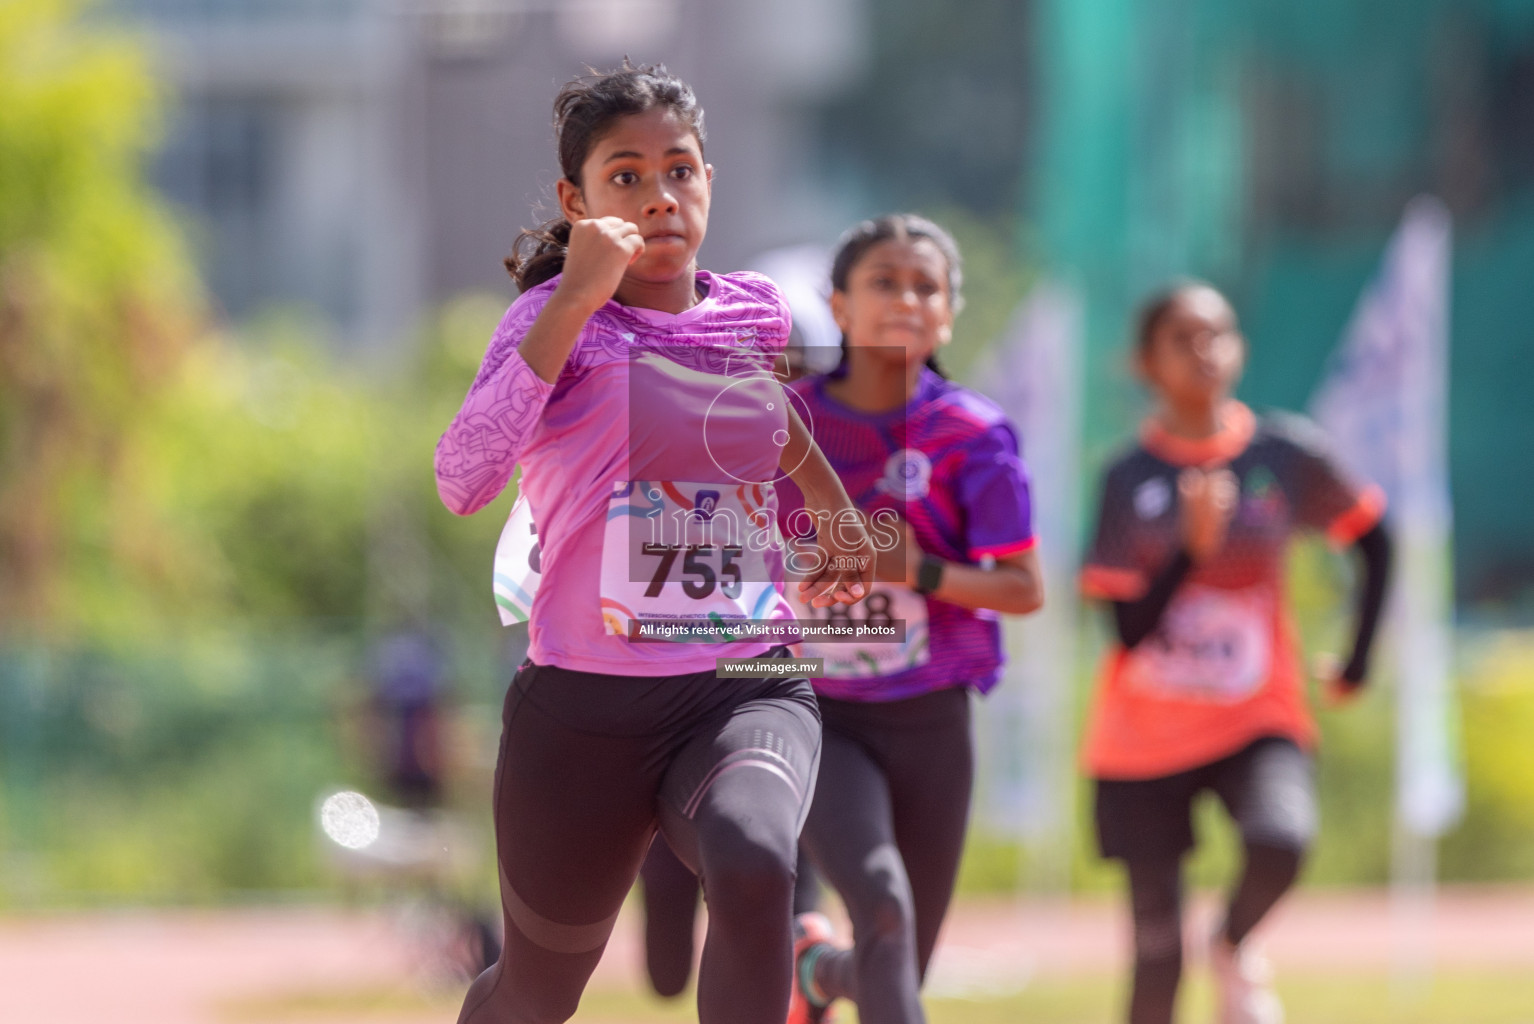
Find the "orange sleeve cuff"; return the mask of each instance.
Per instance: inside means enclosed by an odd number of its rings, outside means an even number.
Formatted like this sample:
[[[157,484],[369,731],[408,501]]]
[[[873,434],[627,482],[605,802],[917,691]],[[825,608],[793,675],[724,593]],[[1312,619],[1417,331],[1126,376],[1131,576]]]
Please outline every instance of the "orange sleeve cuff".
[[[1329,543],[1338,550],[1348,547],[1373,528],[1379,521],[1385,509],[1385,495],[1379,487],[1371,485],[1361,492],[1353,506],[1335,518],[1325,531]]]
[[[1081,590],[1086,596],[1097,599],[1116,601],[1134,600],[1142,595],[1146,586],[1144,574],[1136,570],[1095,565],[1088,565],[1083,568],[1080,577]]]

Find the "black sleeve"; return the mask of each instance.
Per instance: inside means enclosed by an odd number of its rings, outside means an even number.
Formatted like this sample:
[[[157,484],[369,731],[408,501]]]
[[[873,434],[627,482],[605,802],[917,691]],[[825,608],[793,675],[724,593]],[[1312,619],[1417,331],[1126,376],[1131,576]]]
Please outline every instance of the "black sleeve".
[[[1134,556],[1135,542],[1138,525],[1133,513],[1133,483],[1121,460],[1108,469],[1103,481],[1096,524],[1091,543],[1083,563],[1085,568],[1104,568],[1117,573],[1139,574],[1141,568]],[[1111,597],[1107,594],[1094,593],[1090,596]]]
[[[1341,683],[1350,688],[1359,688],[1366,681],[1371,651],[1386,596],[1392,559],[1392,541],[1382,519],[1357,540],[1354,547],[1359,553],[1363,568],[1363,581],[1358,593],[1356,629],[1353,651],[1341,674]]]
[[[1179,548],[1176,554],[1154,577],[1142,596],[1132,601],[1113,601],[1115,621],[1120,641],[1126,649],[1132,649],[1156,628],[1171,598],[1192,568],[1192,559],[1185,549]]]

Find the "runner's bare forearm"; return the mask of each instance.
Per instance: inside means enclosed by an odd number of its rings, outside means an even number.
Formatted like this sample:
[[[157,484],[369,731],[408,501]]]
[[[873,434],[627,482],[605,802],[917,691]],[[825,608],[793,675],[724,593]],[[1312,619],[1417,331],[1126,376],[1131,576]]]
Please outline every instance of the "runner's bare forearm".
[[[789,440],[783,449],[779,465],[804,495],[807,504],[816,508],[841,509],[856,509],[841,482],[794,408],[788,405],[788,424]]]
[[[1035,548],[996,561],[992,568],[949,562],[944,565],[941,585],[929,596],[949,603],[972,609],[984,609],[1010,614],[1029,614],[1042,606],[1044,597],[1041,569]]]
[[[780,468],[789,475],[804,496],[806,508],[816,519],[817,546],[822,556],[820,568],[806,577],[799,585],[803,593],[815,595],[810,604],[820,608],[832,603],[852,604],[863,598],[872,579],[875,553],[861,515],[800,417],[790,404],[788,411],[789,440],[780,458]]]

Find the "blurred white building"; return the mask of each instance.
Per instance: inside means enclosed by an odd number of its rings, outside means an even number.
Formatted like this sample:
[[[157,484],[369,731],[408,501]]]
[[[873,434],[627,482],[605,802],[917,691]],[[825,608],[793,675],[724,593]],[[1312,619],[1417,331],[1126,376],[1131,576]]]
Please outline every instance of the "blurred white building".
[[[512,289],[500,263],[520,227],[534,223],[534,205],[549,198],[558,173],[550,121],[552,100],[560,84],[589,65],[610,66],[626,55],[637,61],[663,61],[694,85],[707,111],[707,157],[716,166],[715,203],[704,263],[734,269],[765,248],[822,233],[829,216],[810,185],[814,105],[857,74],[864,61],[861,0],[760,0],[730,4],[706,0],[110,0],[109,11],[149,31],[175,102],[155,179],[191,217],[205,277],[228,317],[237,320],[276,304],[318,313],[346,343],[381,347],[407,336],[424,305],[466,288]]]

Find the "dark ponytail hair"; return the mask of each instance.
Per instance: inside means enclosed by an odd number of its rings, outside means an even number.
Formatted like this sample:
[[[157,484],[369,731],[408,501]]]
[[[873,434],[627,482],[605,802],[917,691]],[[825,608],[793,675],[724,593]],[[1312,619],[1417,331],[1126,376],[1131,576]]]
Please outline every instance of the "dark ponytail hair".
[[[932,221],[912,213],[897,213],[862,221],[846,231],[838,243],[832,263],[831,282],[833,290],[845,292],[852,269],[874,245],[892,239],[927,239],[937,247],[943,256],[947,267],[947,286],[950,306],[956,315],[962,308],[962,262],[957,243],[947,231]],[[846,334],[841,339],[842,354],[838,366],[829,374],[833,377],[846,376],[848,360]],[[947,376],[932,356],[927,359],[926,366],[940,376]]]
[[[702,147],[705,138],[704,113],[689,85],[669,73],[663,64],[633,66],[626,58],[619,69],[591,74],[569,81],[556,96],[553,106],[553,122],[561,171],[565,179],[579,187],[581,169],[591,149],[619,118],[643,113],[657,106],[668,106],[691,130]],[[523,292],[562,272],[572,226],[561,214],[535,228],[521,230],[503,264]]]

